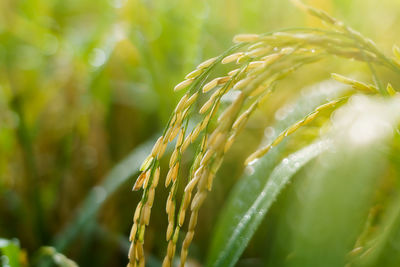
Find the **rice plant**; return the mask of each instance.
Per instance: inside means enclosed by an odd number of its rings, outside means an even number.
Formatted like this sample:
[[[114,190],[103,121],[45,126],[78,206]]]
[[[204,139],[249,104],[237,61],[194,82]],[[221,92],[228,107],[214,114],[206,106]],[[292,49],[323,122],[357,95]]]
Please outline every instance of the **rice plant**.
[[[203,203],[211,192],[220,167],[235,141],[256,112],[274,98],[282,81],[289,79],[307,65],[336,57],[363,62],[368,66],[372,83],[359,81],[333,72],[331,78],[345,85],[345,90],[337,89],[335,97],[313,107],[305,114],[280,130],[270,139],[260,143],[259,147],[248,155],[244,163],[253,174],[260,166],[260,159],[273,160],[267,156],[272,153],[275,160],[287,154],[282,143],[320,118],[334,114],[333,119],[312,129],[317,132],[322,131],[320,136],[315,136],[312,144],[307,147],[300,147],[278,165],[271,174],[264,190],[260,193],[247,213],[238,212],[229,223],[229,217],[236,214],[221,215],[223,223],[217,228],[207,266],[231,266],[235,264],[273,202],[288,181],[308,162],[325,153],[342,153],[344,158],[353,157],[374,162],[379,155],[375,147],[393,135],[399,120],[399,99],[396,91],[389,82],[384,85],[375,68],[385,68],[398,75],[400,71],[400,49],[394,46],[394,57],[388,57],[378,49],[374,42],[325,12],[306,5],[298,1],[293,1],[300,9],[322,21],[327,28],[292,28],[261,34],[238,34],[233,39],[235,45],[219,56],[206,60],[186,76],[173,90],[185,92],[173,112],[163,133],[140,168],[141,172],[133,187],[134,191],[143,189],[142,197],[136,208],[133,218],[133,224],[130,234],[129,266],[145,266],[145,252],[146,228],[151,222],[151,212],[158,184],[164,185],[169,192],[165,203],[168,225],[165,234],[167,245],[162,267],[173,266],[175,257],[180,257],[179,266],[185,266],[196,230],[199,213]],[[354,247],[349,250],[347,242],[331,254],[335,256],[324,265],[318,261],[310,261],[304,247],[294,247],[295,266],[354,266],[358,264],[374,264],[380,254],[379,249],[384,250],[380,242],[381,236],[371,237],[368,232],[374,227],[379,228],[375,232],[384,231],[383,225],[373,222],[377,215],[371,210],[366,218],[364,205],[359,211],[363,215],[356,219],[358,223],[364,221],[365,227],[364,232],[357,228],[350,232]],[[312,176],[325,178],[336,164],[332,163],[330,167],[314,172]],[[362,170],[357,182],[370,185],[373,178]],[[166,177],[161,175],[160,161],[169,156],[169,162]],[[222,76],[216,76],[217,69],[226,64],[230,69]],[[366,201],[374,191],[366,185],[366,193],[359,196]],[[235,198],[231,198],[231,204],[247,197],[242,194],[234,194]],[[172,154],[165,153],[168,143],[172,146]],[[337,167],[346,170],[346,162],[341,162]],[[225,229],[230,223],[233,227],[232,233]],[[356,186],[356,181],[348,181],[348,186]],[[389,178],[382,174],[381,183]],[[358,151],[363,151],[367,156],[361,156]],[[299,90],[293,84],[291,90]],[[190,160],[190,166],[182,162]]]
[[[400,266],[400,178],[399,91],[400,48],[396,30],[400,22],[400,2],[393,0],[308,0],[310,6],[298,1],[267,0],[191,1],[169,0],[109,0],[49,1],[2,0],[0,8],[0,267],[95,266],[216,266],[261,267],[338,266],[353,267]]]

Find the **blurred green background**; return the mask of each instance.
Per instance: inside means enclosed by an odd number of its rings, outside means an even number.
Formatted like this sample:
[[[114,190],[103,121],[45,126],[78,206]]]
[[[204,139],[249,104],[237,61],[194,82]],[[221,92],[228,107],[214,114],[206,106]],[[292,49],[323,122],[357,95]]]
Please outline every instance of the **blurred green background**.
[[[236,33],[261,33],[288,27],[321,26],[320,22],[305,16],[287,0],[221,0],[217,1],[171,0],[68,0],[0,0],[0,238],[18,239],[24,255],[22,262],[32,261],[41,246],[53,246],[82,266],[122,266],[127,263],[128,237],[134,209],[141,194],[130,192],[137,168],[155,137],[163,128],[182,93],[173,93],[173,87],[199,63],[222,52],[231,46],[231,39]],[[400,44],[400,0],[315,0],[306,2],[327,11],[374,40],[383,51],[389,53],[393,43]],[[220,181],[216,188],[217,193],[211,197],[213,205],[207,204],[203,212],[199,238],[195,240],[193,256],[200,262],[204,258],[214,222],[228,190],[242,170],[233,154],[228,159],[221,176],[226,176],[226,186],[222,187]],[[150,260],[148,264],[156,266],[166,247],[164,236],[167,221],[164,212],[165,190],[159,189],[146,245]],[[246,252],[250,258],[258,252],[256,239]],[[315,75],[323,79],[329,77],[329,72],[322,68]],[[240,153],[238,148],[231,153]]]

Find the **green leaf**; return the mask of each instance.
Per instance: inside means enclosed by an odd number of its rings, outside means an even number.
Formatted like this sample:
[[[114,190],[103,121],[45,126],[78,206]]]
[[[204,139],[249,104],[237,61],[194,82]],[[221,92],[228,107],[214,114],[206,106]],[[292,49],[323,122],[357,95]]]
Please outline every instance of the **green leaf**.
[[[236,213],[234,218],[221,218],[225,222],[231,220],[230,224],[226,224],[222,227],[218,228],[211,250],[211,255],[208,262],[208,266],[233,266],[236,262],[245,248],[267,212],[281,191],[297,171],[314,158],[329,147],[326,141],[320,141],[306,147],[284,159],[272,172],[269,179],[256,199],[244,213]],[[252,176],[257,176],[264,175],[271,166],[268,163],[268,157],[264,157],[263,162],[255,166],[255,171]],[[243,199],[238,199],[238,201],[243,201]]]
[[[301,192],[306,192],[298,203],[299,208],[291,218],[296,224],[291,240],[287,242],[288,252],[291,256],[281,266],[345,266],[348,260],[349,253],[354,247],[361,233],[371,207],[375,190],[385,164],[384,154],[379,149],[384,147],[373,144],[358,148],[335,145],[335,150],[327,152],[320,156],[301,180],[302,184],[297,188]]]
[[[338,110],[332,120],[332,127],[329,135],[332,140],[332,148],[323,153],[311,164],[303,172],[296,185],[296,193],[292,201],[288,202],[289,207],[285,215],[287,233],[283,241],[277,240],[275,244],[275,252],[270,254],[268,261],[274,262],[274,266],[296,267],[301,266],[357,266],[351,262],[354,254],[363,249],[365,237],[365,229],[374,230],[368,227],[368,217],[377,200],[376,197],[385,179],[384,171],[388,165],[388,142],[392,135],[393,129],[399,120],[399,99],[392,100],[373,97],[354,96],[349,103]],[[273,258],[277,254],[281,255],[280,259]],[[285,229],[279,229],[282,234]],[[383,266],[379,264],[372,266]]]
[[[19,267],[20,265],[19,257],[20,255],[20,251],[19,242],[16,240],[9,240],[1,238],[0,239],[0,251],[2,256],[0,260],[0,265],[6,267]]]

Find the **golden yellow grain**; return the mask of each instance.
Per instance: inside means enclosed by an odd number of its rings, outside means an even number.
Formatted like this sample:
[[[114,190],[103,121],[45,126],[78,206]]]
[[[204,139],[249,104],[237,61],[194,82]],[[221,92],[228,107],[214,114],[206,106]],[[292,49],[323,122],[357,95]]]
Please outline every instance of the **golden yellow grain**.
[[[163,137],[163,142],[160,147],[158,153],[158,158],[161,158],[165,152],[167,147],[168,143],[164,143],[164,142],[165,141]]]
[[[157,167],[154,174],[152,182],[152,184],[151,188],[155,188],[158,184],[159,179],[160,175],[160,167]]]
[[[171,223],[169,223],[167,228],[166,235],[166,239],[168,242],[171,238],[173,233],[174,227],[175,226]]]
[[[143,214],[142,219],[143,217],[143,223],[146,225],[148,225],[150,221],[151,209],[151,207],[147,205],[145,205],[143,209]]]
[[[285,132],[285,136],[288,136],[297,130],[302,126],[303,122],[303,120],[299,121],[288,128]]]
[[[214,155],[215,151],[211,149],[208,149],[204,155],[200,163],[200,165],[206,165],[212,157]]]
[[[197,124],[195,128],[193,130],[191,134],[191,141],[192,143],[196,140],[202,129],[202,126],[200,122],[199,124]]]
[[[226,64],[237,60],[240,57],[244,55],[244,52],[237,52],[239,53],[235,53],[228,56],[224,58],[221,62],[222,64]]]
[[[314,111],[314,112],[307,116],[303,123],[303,125],[310,123],[312,121],[318,116],[319,112],[320,111]]]
[[[180,100],[177,105],[175,109],[175,112],[176,114],[182,111],[183,111],[185,105],[187,100],[188,100],[189,97],[188,94],[185,94]]]
[[[135,244],[132,242],[130,245],[130,246],[128,254],[128,258],[130,259],[130,263],[134,263],[132,262],[135,261],[136,257],[136,251]]]
[[[179,168],[179,162],[176,162],[174,166],[171,168],[169,170],[167,174],[165,183],[165,187],[169,187],[168,186],[171,182],[176,180]]]
[[[254,62],[250,62],[248,66],[249,71],[250,69],[261,68],[265,66],[265,62],[263,61],[252,61]]]
[[[150,207],[152,207],[154,200],[155,193],[155,189],[153,188],[152,187],[149,191],[147,200],[146,204]]]
[[[371,85],[367,85],[363,83],[346,77],[335,73],[332,73],[331,76],[333,78],[336,80],[345,84],[351,85],[354,89],[367,93],[377,93],[377,89],[373,86]]]
[[[150,179],[151,174],[151,170],[150,170],[146,171],[146,173],[145,178],[143,184],[143,189],[146,189],[148,187],[148,183]]]
[[[258,40],[260,36],[257,34],[239,34],[235,36],[234,35],[233,41],[234,43],[247,42],[253,42]]]
[[[134,191],[135,191],[139,190],[142,186],[146,178],[146,176],[148,172],[147,170],[146,172],[142,172],[137,179],[132,189]]]
[[[231,147],[234,141],[234,136],[230,136],[226,142],[224,148],[224,153],[226,153]]]
[[[251,76],[247,77],[243,79],[238,82],[233,86],[233,90],[239,90],[246,86],[252,81],[253,81],[255,77],[254,76]]]
[[[194,81],[193,77],[192,79],[189,79],[185,80],[178,84],[174,87],[174,91],[179,91],[186,88],[187,87]]]
[[[190,193],[194,188],[200,179],[201,177],[201,173],[199,174],[194,176],[186,186],[184,190],[186,192]]]
[[[199,210],[207,195],[207,193],[203,191],[204,192],[197,192],[192,201],[191,208],[192,211],[196,211]],[[197,215],[196,217],[196,221],[192,222],[192,216],[191,218],[189,228],[193,228],[190,226],[193,222],[194,225],[197,221]],[[193,227],[194,229],[194,226]]]
[[[183,143],[180,148],[180,152],[183,153],[187,148],[190,145],[191,141],[191,134],[189,134],[185,139]]]
[[[141,203],[143,202],[139,202],[135,210],[134,216],[133,219],[134,222],[137,222],[140,216],[141,209],[143,204]]]
[[[204,71],[201,69],[195,69],[195,70],[191,72],[185,76],[185,79],[192,79],[197,77]]]
[[[129,237],[129,241],[132,242],[134,239],[136,235],[137,231],[137,225],[135,222],[132,226]]]
[[[174,138],[175,140],[175,138],[178,134],[181,129],[180,128],[176,126],[176,127],[173,128],[169,136],[169,142],[171,142]]]
[[[237,74],[241,69],[239,68],[237,69],[235,69],[229,72],[228,71],[228,76],[232,76],[231,77]]]
[[[150,166],[153,161],[154,157],[151,155],[149,155],[143,162],[140,168],[140,171],[146,171]]]
[[[389,82],[386,88],[386,90],[390,96],[394,96],[397,92],[396,91]]]
[[[198,96],[198,92],[195,93],[186,101],[185,105],[186,107],[190,106],[196,101]]]
[[[197,69],[203,69],[207,68],[213,64],[216,60],[219,57],[213,57],[215,58],[211,58],[203,62],[197,66]]]
[[[212,96],[210,99],[206,101],[200,109],[199,112],[201,114],[203,114],[209,110],[211,106],[215,103],[215,100]]]
[[[220,78],[216,78],[212,80],[211,81],[204,85],[202,89],[203,93],[205,93],[215,88],[218,84],[218,79]]]
[[[169,167],[172,168],[175,164],[178,159],[179,154],[179,150],[175,149],[172,154],[169,162]]]

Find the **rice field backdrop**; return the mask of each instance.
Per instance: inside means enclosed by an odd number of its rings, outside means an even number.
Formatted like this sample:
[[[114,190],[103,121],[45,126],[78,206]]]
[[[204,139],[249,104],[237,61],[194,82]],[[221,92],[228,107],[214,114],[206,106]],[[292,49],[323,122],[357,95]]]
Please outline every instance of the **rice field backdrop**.
[[[306,2],[279,0],[231,1],[145,0],[55,1],[51,0],[31,1],[1,0],[0,9],[0,266],[257,266],[400,266],[400,94],[400,36],[396,33],[400,23],[400,2],[393,0],[315,0]]]

